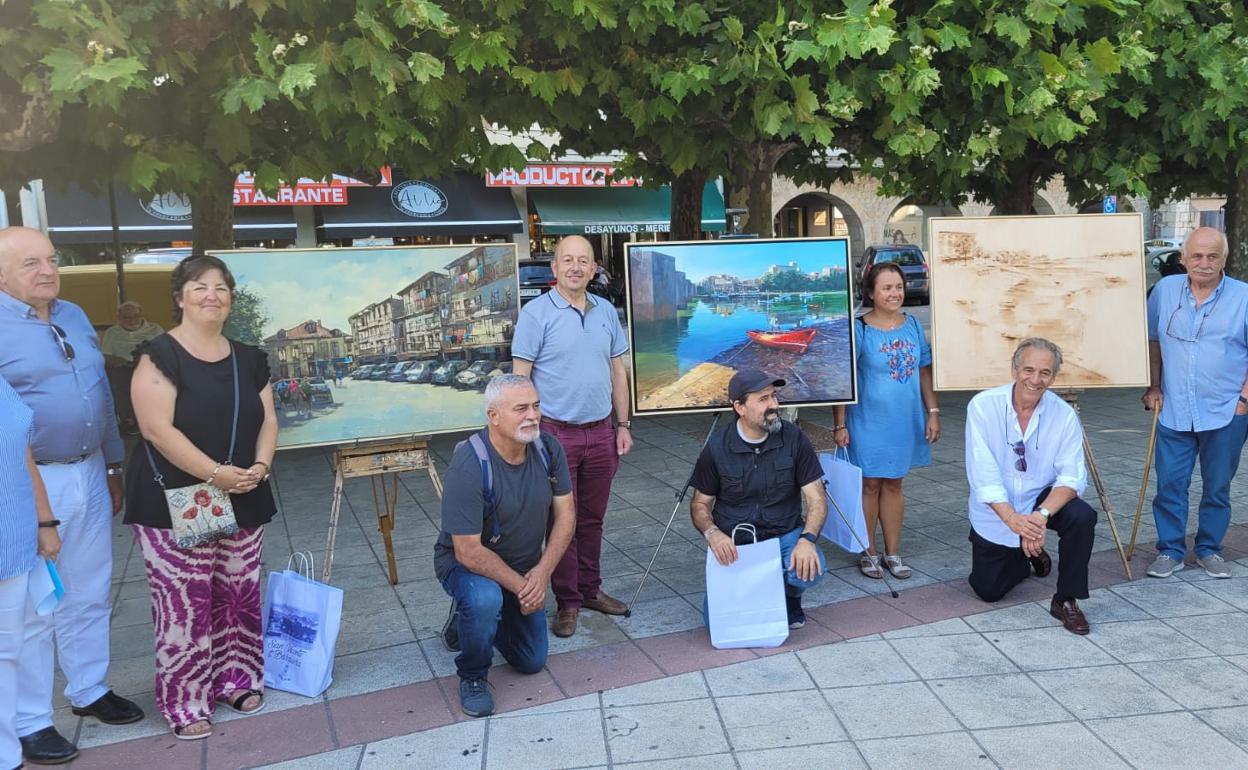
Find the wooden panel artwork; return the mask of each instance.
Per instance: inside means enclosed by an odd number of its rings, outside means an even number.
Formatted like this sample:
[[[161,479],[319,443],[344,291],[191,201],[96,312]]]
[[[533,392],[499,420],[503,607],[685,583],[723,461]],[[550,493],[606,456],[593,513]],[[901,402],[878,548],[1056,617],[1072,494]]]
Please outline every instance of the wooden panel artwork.
[[[1076,388],[1146,386],[1148,371],[1142,219],[1139,214],[931,218],[929,224],[934,385],[941,390],[980,390],[1010,381],[1010,357],[1018,342],[1027,337],[1045,337],[1063,350],[1064,362],[1055,386]]]

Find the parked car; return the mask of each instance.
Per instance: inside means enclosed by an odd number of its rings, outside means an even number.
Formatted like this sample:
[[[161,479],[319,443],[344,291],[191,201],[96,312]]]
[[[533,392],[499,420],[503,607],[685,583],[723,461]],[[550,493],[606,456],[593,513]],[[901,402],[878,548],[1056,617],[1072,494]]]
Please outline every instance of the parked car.
[[[406,373],[419,362],[414,361],[407,361],[393,365],[385,380],[392,382],[406,382]]]
[[[464,361],[452,360],[444,363],[435,370],[431,377],[431,383],[438,385],[447,385],[452,383],[456,375],[467,367],[468,363]]]
[[[555,276],[550,261],[550,256],[544,258],[526,259],[519,261],[519,297],[521,306],[549,291],[555,284]]]
[[[326,403],[330,404],[334,403],[334,399],[331,388],[327,381],[321,377],[312,377],[307,379],[306,384],[306,390],[309,394],[309,399],[313,405]]]
[[[489,372],[497,366],[497,362],[490,360],[479,360],[474,362],[466,369],[458,373],[454,379],[454,386],[459,389],[474,389],[478,387],[479,382],[486,380]]]
[[[484,391],[490,380],[499,375],[512,373],[512,360],[499,363],[497,367],[490,371],[488,375],[478,380],[477,386],[478,390]]]
[[[1182,252],[1181,248],[1173,248],[1159,250],[1154,252],[1148,262],[1150,269],[1147,276],[1149,285],[1146,295],[1151,294],[1152,289],[1158,280],[1167,276],[1186,273],[1186,269],[1181,262]]]
[[[1181,238],[1159,238],[1146,241],[1144,245],[1146,255],[1151,258],[1161,251],[1167,251],[1171,249],[1181,248],[1183,241]]]
[[[427,383],[437,365],[437,361],[418,361],[405,371],[405,381],[409,383]]]
[[[369,375],[373,369],[373,365],[362,365],[354,370],[350,375],[352,379],[360,380],[368,379]]]
[[[868,247],[864,253],[861,272],[858,282],[857,291],[864,306],[871,306],[871,299],[864,294],[864,282],[867,274],[875,264],[889,262],[897,264],[902,271],[905,279],[906,301],[922,304],[930,303],[929,272],[925,256],[919,247],[912,245],[879,245]]]
[[[393,366],[394,365],[389,363],[387,364],[379,364],[375,365],[368,377],[369,380],[375,381],[384,380],[389,373]]]

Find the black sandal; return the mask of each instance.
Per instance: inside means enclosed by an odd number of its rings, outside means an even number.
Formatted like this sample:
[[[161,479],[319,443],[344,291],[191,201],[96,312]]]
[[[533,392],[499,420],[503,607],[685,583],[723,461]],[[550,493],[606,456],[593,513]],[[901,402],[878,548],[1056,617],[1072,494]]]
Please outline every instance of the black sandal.
[[[219,699],[218,702],[228,707],[238,713],[247,715],[254,714],[260,711],[264,708],[265,704],[263,693],[257,690],[249,689],[237,691],[238,693],[233,699]],[[242,708],[243,703],[253,696],[260,698],[260,703],[255,708],[248,710]]]

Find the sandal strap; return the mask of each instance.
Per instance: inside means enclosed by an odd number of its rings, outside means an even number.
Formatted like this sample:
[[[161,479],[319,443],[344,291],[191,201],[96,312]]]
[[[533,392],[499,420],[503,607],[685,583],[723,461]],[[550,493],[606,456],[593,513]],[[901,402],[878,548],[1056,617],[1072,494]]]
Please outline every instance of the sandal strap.
[[[237,711],[243,711],[243,705],[246,700],[254,696],[262,699],[263,695],[261,692],[253,689],[239,691],[233,699],[228,701],[229,705]]]

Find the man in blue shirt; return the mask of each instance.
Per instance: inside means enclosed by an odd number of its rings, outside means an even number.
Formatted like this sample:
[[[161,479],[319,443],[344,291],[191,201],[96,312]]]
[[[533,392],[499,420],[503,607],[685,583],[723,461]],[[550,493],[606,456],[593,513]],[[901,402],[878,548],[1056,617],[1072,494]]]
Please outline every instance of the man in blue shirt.
[[[1183,260],[1188,273],[1166,277],[1157,283],[1148,301],[1148,319],[1151,383],[1142,400],[1146,409],[1161,408],[1156,443],[1156,491],[1152,506],[1158,534],[1158,555],[1146,573],[1163,579],[1184,568],[1189,486],[1195,463],[1199,458],[1203,488],[1194,547],[1197,562],[1212,578],[1230,578],[1232,573],[1220,553],[1231,515],[1229,490],[1248,431],[1248,285],[1223,274],[1228,251],[1226,236],[1216,229],[1204,227],[1194,230],[1183,244]]]
[[[611,303],[586,291],[596,269],[592,245],[582,236],[568,236],[557,243],[552,264],[557,286],[521,309],[512,341],[513,372],[529,376],[541,397],[542,429],[558,438],[567,456],[576,511],[576,531],[551,579],[558,607],[553,632],[562,638],[574,635],[581,607],[613,615],[624,615],[627,605],[601,591],[600,561],[603,526],[612,481],[621,458],[632,446],[628,385],[623,356],[628,350],[627,338]]]
[[[106,724],[125,724],[143,719],[140,707],[113,693],[105,683],[109,664],[109,590],[112,573],[111,517],[121,509],[123,444],[119,434],[102,355],[94,328],[80,307],[58,298],[60,281],[53,245],[42,232],[23,227],[0,228],[0,374],[35,413],[31,448],[60,527],[63,546],[57,565],[66,596],[50,616],[28,615],[20,659],[16,726],[26,760],[35,764],[61,763],[76,755],[76,747],[57,732],[52,720],[53,640],[67,683],[65,694],[75,715],[95,717]]]

